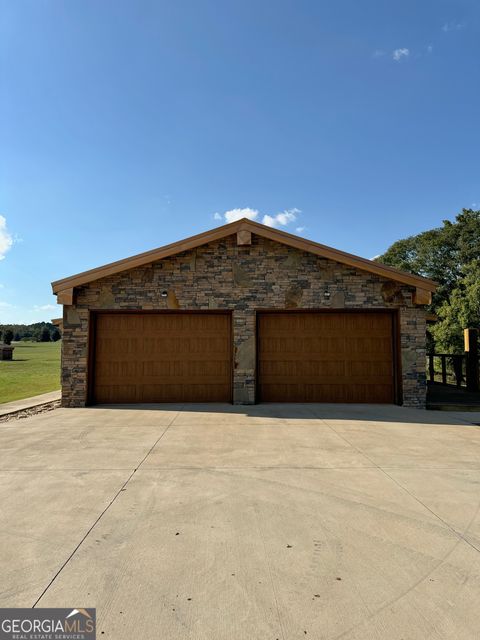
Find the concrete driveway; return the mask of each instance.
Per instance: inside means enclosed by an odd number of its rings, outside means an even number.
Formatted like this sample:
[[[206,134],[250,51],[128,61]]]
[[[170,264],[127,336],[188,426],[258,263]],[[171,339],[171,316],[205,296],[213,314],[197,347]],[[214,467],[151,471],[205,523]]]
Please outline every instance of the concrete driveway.
[[[350,640],[475,639],[480,634],[480,436],[480,415],[414,411],[398,407],[321,405],[193,406],[62,409],[0,425],[0,607],[97,607],[98,637],[116,640],[276,640],[344,638]]]

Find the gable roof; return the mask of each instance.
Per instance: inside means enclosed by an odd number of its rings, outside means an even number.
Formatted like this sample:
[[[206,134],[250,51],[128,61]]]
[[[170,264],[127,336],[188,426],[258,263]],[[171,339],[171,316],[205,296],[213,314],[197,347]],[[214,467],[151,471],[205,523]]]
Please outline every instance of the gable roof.
[[[249,231],[254,234],[315,255],[368,272],[373,273],[381,277],[429,291],[435,291],[437,283],[432,280],[332,248],[298,236],[244,218],[239,220],[164,246],[52,282],[52,289],[54,294],[115,274],[166,258],[228,236],[240,231]]]

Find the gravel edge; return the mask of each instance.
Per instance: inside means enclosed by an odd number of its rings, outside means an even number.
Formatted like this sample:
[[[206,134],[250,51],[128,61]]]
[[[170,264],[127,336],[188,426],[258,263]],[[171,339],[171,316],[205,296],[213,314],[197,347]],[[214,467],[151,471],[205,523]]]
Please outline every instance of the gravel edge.
[[[5,415],[0,417],[0,423],[8,422],[30,417],[39,414],[44,413],[60,408],[61,403],[59,399],[51,402],[45,403],[32,407],[26,409],[22,409]]]

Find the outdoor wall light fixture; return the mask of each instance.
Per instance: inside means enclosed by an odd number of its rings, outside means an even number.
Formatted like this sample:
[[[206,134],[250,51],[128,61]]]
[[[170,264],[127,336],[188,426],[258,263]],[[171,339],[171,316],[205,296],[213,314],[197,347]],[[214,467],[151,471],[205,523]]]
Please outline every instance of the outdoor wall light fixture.
[[[327,287],[324,291],[324,298],[325,300],[329,300],[331,296],[331,293],[329,289]]]
[[[167,298],[168,296],[168,291],[164,290],[161,293],[161,297],[163,298]]]

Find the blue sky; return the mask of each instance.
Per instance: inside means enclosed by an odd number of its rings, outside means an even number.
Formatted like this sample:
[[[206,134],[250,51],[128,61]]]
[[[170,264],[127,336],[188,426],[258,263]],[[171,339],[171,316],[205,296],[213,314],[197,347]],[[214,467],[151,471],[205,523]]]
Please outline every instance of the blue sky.
[[[382,252],[395,240],[439,224],[465,207],[480,208],[479,142],[480,66],[480,5],[477,0],[334,0],[151,1],[143,0],[0,0],[0,257],[0,323],[46,320],[61,314],[49,287],[53,280],[186,237],[222,223],[237,208],[272,225],[369,258]]]

